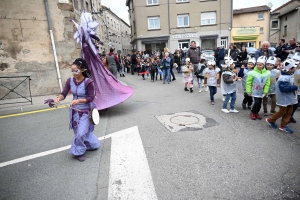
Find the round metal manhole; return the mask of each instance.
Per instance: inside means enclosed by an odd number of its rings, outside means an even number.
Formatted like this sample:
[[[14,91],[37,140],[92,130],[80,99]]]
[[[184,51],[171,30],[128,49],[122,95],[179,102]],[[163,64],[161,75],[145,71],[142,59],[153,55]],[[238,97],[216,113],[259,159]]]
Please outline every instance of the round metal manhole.
[[[177,124],[181,126],[184,126],[198,123],[199,122],[199,118],[195,117],[196,116],[180,115],[176,115],[178,116],[174,116],[170,118],[170,122],[175,123],[173,124]]]

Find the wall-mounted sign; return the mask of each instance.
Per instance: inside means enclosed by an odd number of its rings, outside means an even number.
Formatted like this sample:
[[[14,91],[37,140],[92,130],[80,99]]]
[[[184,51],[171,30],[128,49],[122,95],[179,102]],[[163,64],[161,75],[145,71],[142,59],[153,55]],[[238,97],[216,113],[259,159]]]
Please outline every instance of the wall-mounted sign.
[[[197,34],[184,34],[180,35],[172,35],[173,40],[174,39],[189,38],[193,38],[197,37]]]
[[[62,3],[69,3],[69,0],[60,0],[57,2]]]
[[[259,34],[258,28],[237,28],[239,29],[235,29],[236,33],[236,35],[254,35]]]

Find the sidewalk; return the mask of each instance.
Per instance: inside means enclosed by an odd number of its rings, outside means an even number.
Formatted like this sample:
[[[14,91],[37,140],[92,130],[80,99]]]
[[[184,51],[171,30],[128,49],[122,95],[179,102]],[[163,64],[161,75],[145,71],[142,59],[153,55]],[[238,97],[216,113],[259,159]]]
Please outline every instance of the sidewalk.
[[[48,104],[44,104],[44,101],[48,99],[55,99],[57,95],[54,94],[52,95],[38,96],[32,97],[32,105],[31,102],[25,102],[27,100],[22,98],[13,99],[1,100],[0,102],[1,106],[0,104],[0,116],[1,116],[20,113],[25,112],[29,112],[31,111],[44,109],[49,108]],[[66,98],[66,99],[62,101],[60,105],[66,105],[70,103],[72,99],[72,95],[69,94]],[[15,102],[23,102],[25,103],[13,103]],[[10,104],[2,104],[4,103],[12,103]],[[28,99],[30,98],[28,97],[27,97]]]

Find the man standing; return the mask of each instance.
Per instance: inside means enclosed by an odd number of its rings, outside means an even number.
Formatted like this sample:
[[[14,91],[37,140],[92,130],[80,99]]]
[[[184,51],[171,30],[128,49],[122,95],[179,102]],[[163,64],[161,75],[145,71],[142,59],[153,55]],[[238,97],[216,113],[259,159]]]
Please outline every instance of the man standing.
[[[131,56],[131,64],[132,62],[131,69],[131,74],[134,75],[134,71],[136,67],[137,63],[137,55],[136,57],[137,52],[135,50]]]
[[[296,42],[295,38],[293,38],[289,40],[289,44],[290,44],[287,48],[289,49],[285,52],[287,53],[291,53],[289,52],[293,50],[296,48]]]
[[[198,67],[200,60],[200,56],[201,54],[199,49],[197,48],[196,47],[196,42],[194,41],[192,41],[190,47],[187,52],[186,57],[186,58],[190,58],[190,62],[192,63],[194,72],[198,69]]]
[[[218,59],[219,65],[218,66],[221,70],[222,68],[221,66],[224,62],[225,54],[225,50],[223,46],[224,45],[219,45],[218,50]]]
[[[269,49],[270,45],[271,44],[267,41],[264,41],[262,44],[260,49],[259,49],[255,52],[255,56],[254,56],[257,61],[258,57],[262,56],[266,56],[264,57],[268,58],[271,56],[274,56],[272,51]]]
[[[285,44],[285,39],[280,39],[279,44],[279,45],[276,49],[274,53],[274,56],[279,58],[282,60],[280,61],[284,61],[287,58],[288,54],[286,51],[288,51],[288,49],[286,45]]]
[[[109,71],[113,74],[116,79],[117,79],[117,70],[118,72],[117,66],[117,62],[119,62],[119,60],[117,56],[118,55],[116,55],[113,53],[114,49],[110,48],[110,52],[106,57],[107,64]]]

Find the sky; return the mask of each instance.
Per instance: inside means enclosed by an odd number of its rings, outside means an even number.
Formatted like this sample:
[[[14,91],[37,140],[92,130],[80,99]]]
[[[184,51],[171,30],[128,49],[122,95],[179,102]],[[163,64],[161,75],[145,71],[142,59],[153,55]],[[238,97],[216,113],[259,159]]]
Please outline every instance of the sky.
[[[273,9],[272,10],[277,8],[283,4],[289,1],[290,0],[233,0],[233,9],[237,9],[242,8],[252,7],[264,5],[268,5],[271,2],[273,5],[271,9]],[[126,0],[101,0],[101,4],[106,6],[107,7],[108,7],[117,15],[130,25],[130,23],[128,17],[128,9],[125,4],[126,4]]]

